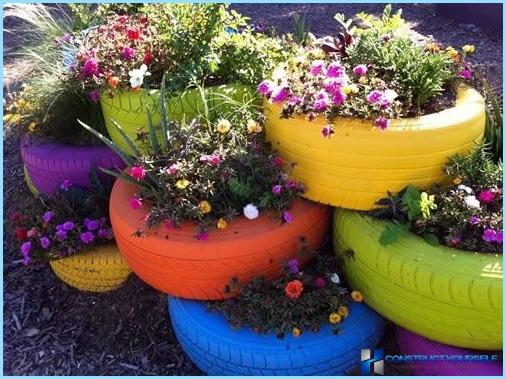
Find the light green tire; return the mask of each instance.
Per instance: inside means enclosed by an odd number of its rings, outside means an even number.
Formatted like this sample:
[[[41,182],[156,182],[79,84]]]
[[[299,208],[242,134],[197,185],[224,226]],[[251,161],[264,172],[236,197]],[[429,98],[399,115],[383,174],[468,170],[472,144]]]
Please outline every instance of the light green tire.
[[[39,192],[35,187],[31,179],[25,166],[23,166],[24,176],[25,181],[31,193],[37,196],[38,194],[39,196]]]
[[[114,143],[120,147],[123,151],[129,154],[133,153],[125,140],[114,124],[112,120],[116,121],[131,139],[135,141],[138,131],[148,132],[148,108],[151,115],[153,125],[159,127],[161,122],[159,108],[160,90],[142,91],[137,92],[119,91],[111,97],[105,94],[101,97],[100,101],[106,127],[109,135]],[[194,89],[183,92],[180,96],[171,98],[168,102],[167,107],[168,119],[177,121],[190,120],[205,111],[201,93]],[[259,105],[261,102],[253,87],[240,84],[230,84],[206,88],[205,90],[210,110],[216,109],[225,110],[223,95],[238,101],[247,101],[257,98]],[[139,143],[134,143],[139,150],[145,150]]]
[[[379,237],[386,226],[385,222],[374,220],[359,213],[340,209],[336,209],[334,216],[333,234],[335,253],[343,259],[343,271],[351,287],[362,292],[366,303],[386,318],[406,329],[438,342],[459,347],[488,350],[502,350],[502,290],[503,268],[501,254],[482,254],[453,249],[443,246],[433,246],[426,243],[423,239],[411,234],[386,247],[379,244]]]

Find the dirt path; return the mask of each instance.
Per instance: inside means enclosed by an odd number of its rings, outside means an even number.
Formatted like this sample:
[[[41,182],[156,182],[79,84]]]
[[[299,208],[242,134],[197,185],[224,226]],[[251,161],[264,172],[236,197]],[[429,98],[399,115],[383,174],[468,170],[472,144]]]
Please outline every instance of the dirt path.
[[[99,295],[78,292],[61,283],[47,266],[25,268],[20,262],[20,257],[9,232],[8,225],[4,223],[4,305],[4,375],[201,375],[199,371],[180,349],[167,316],[166,297],[144,284],[133,275],[123,287],[116,291]],[[495,87],[499,89],[502,82],[502,40],[500,36],[483,32],[471,25],[458,25],[448,20],[435,17],[434,6],[429,4],[403,5],[405,18],[414,24],[419,38],[431,34],[436,41],[457,46],[469,43],[477,46],[475,60],[480,62],[493,80]],[[315,34],[319,35],[335,30],[334,14],[340,11],[351,16],[359,11],[380,12],[384,5],[366,4],[244,4],[233,7],[251,17],[253,22],[284,32],[291,31],[295,12],[306,11],[308,23]],[[4,128],[4,214],[8,217],[16,205],[30,196],[24,181],[17,133]],[[16,90],[30,66],[26,61],[9,59],[4,69],[4,89],[8,100],[9,92]],[[398,353],[390,326],[381,344],[387,352]],[[385,367],[388,374],[407,374],[401,370]],[[5,35],[5,44],[15,44]]]

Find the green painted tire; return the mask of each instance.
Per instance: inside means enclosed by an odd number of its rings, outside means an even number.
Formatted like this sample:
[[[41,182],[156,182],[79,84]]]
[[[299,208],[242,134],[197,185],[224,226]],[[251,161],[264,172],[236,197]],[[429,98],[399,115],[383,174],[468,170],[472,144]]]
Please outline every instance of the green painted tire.
[[[28,173],[26,166],[23,166],[24,176],[25,181],[31,193],[37,196],[38,194],[39,196],[39,192],[35,187]]]
[[[443,246],[433,246],[426,243],[423,239],[411,234],[386,247],[379,244],[379,236],[386,226],[385,222],[374,220],[359,213],[336,208],[334,215],[333,233],[335,253],[343,258],[343,271],[351,287],[362,292],[368,305],[386,318],[408,330],[441,343],[459,347],[488,350],[502,350],[502,284],[503,274],[502,255],[483,254],[453,249]]]
[[[131,149],[113,123],[112,119],[117,122],[131,139],[135,141],[137,132],[141,130],[147,132],[149,123],[147,108],[151,114],[153,125],[160,126],[159,102],[160,90],[145,91],[141,90],[136,92],[118,91],[112,98],[104,94],[100,100],[102,110],[107,131],[113,142],[128,154],[132,154]],[[204,110],[200,91],[193,89],[184,92],[180,95],[169,100],[166,108],[170,120],[182,121],[184,117],[188,122]],[[206,93],[211,95],[209,99],[209,108],[215,108],[224,109],[225,105],[220,95],[225,95],[239,101],[246,101],[257,98],[260,105],[261,101],[253,87],[240,84],[229,84],[206,88]],[[137,148],[142,151],[142,146],[136,144]]]

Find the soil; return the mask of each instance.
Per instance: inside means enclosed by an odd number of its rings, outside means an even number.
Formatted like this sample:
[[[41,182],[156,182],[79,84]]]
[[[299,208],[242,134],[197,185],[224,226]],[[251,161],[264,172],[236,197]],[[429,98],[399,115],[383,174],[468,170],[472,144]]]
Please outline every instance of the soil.
[[[22,265],[19,252],[12,237],[8,222],[4,221],[4,325],[4,375],[198,375],[202,374],[182,351],[174,335],[167,314],[166,296],[151,288],[132,275],[123,287],[115,291],[103,294],[83,293],[69,287],[58,280],[47,265],[37,265],[26,268]],[[477,51],[473,58],[481,67],[498,93],[502,93],[502,36],[483,31],[471,24],[459,24],[435,16],[435,6],[431,4],[404,4],[404,17],[414,25],[413,39],[432,39],[443,44],[460,46],[465,43],[474,44]],[[251,17],[253,22],[284,32],[293,31],[293,16],[299,12],[307,12],[307,21],[312,31],[317,35],[329,34],[336,30],[335,13],[342,12],[349,16],[361,11],[378,14],[384,6],[380,4],[234,4],[233,8]],[[31,196],[24,181],[19,146],[19,135],[9,128],[4,128],[4,214],[6,219],[13,212],[17,204],[26,202]],[[30,71],[33,63],[21,58],[4,58],[4,105],[19,88],[25,75]],[[392,324],[388,324],[381,344],[386,354],[400,353],[394,338]],[[4,34],[4,50],[11,50],[23,41],[20,35]],[[386,364],[385,373],[392,375],[406,375],[410,372],[403,368]]]

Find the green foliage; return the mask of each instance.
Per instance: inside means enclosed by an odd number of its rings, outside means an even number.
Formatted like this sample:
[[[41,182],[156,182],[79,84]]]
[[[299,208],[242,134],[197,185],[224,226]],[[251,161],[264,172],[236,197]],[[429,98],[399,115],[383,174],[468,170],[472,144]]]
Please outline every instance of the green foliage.
[[[490,151],[494,162],[500,162],[503,158],[503,121],[502,106],[500,105],[499,98],[495,95],[487,81],[483,78],[482,82],[485,92],[485,96],[487,103],[487,113],[485,135],[485,141],[490,147]]]
[[[409,227],[406,225],[399,222],[395,220],[394,222],[388,224],[380,235],[379,242],[381,245],[386,246],[393,243],[397,241],[404,236],[409,232]]]
[[[72,13],[73,19],[74,21],[73,30],[78,32],[88,28],[100,25],[108,16],[115,15],[128,15],[140,13],[143,7],[143,3],[106,3],[102,4],[84,3],[70,3],[68,6]]]
[[[305,47],[309,41],[310,29],[306,19],[307,15],[306,13],[298,13],[294,15],[293,24],[294,22],[294,30],[293,37],[295,42]]]
[[[223,313],[233,329],[247,328],[262,335],[273,331],[281,340],[287,334],[296,333],[315,332],[325,325],[329,325],[330,314],[336,315],[341,313],[340,319],[344,319],[348,314],[347,304],[350,300],[346,289],[331,281],[331,277],[337,265],[337,258],[333,256],[317,255],[314,262],[299,272],[297,259],[310,253],[302,249],[296,258],[285,265],[285,277],[273,280],[262,278],[256,278],[248,284],[242,284],[236,279],[232,279],[225,290],[235,296],[223,301],[209,302],[208,307],[211,311]],[[303,285],[303,289],[299,297],[295,299],[290,298],[285,294],[285,289],[289,283],[297,280]],[[340,323],[330,324],[334,334],[338,334]],[[321,288],[316,285],[317,279],[325,285]],[[295,266],[297,270],[292,271]]]

